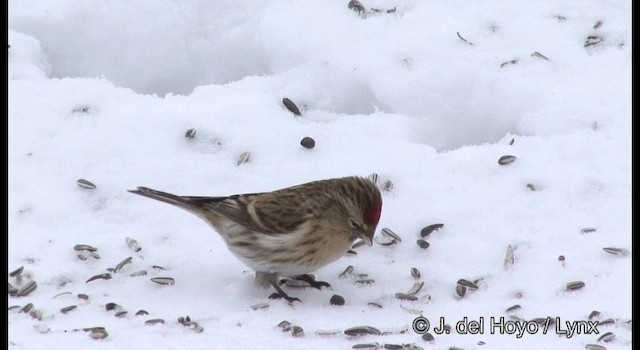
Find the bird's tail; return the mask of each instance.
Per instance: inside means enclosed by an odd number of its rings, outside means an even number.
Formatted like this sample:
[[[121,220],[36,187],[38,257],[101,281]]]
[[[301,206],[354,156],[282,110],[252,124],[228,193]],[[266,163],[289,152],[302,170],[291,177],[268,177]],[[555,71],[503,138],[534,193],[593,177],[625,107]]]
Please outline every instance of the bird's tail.
[[[174,205],[189,211],[194,211],[194,206],[192,202],[189,198],[180,196],[165,192],[154,190],[150,188],[144,187],[139,187],[135,190],[129,190],[129,192],[133,193],[167,203]]]

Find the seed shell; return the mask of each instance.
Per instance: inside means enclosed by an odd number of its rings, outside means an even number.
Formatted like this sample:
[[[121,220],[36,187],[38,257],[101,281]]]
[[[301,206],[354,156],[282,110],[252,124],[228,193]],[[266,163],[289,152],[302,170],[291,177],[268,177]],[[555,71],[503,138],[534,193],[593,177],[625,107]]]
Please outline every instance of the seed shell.
[[[16,296],[20,297],[22,296],[26,296],[35,291],[37,287],[37,283],[35,281],[31,280],[24,285],[16,292]]]
[[[419,270],[417,268],[413,267],[411,269],[411,276],[416,279],[420,279],[421,275]]]
[[[567,283],[566,289],[570,291],[575,290],[577,290],[583,288],[585,285],[585,283],[581,281],[573,281],[575,282],[571,282]]]
[[[458,285],[460,284],[456,285],[456,294],[461,298],[463,298],[464,297],[466,293],[467,287],[463,286],[465,285]]]
[[[340,306],[345,304],[345,300],[342,296],[335,294],[330,299],[330,304]]]
[[[9,276],[14,277],[20,276],[24,269],[24,266],[22,266],[17,269],[9,273]]]
[[[601,342],[609,342],[615,339],[615,334],[611,332],[607,332],[598,338],[598,341]]]
[[[607,325],[611,325],[616,323],[614,319],[609,318],[599,322],[598,325],[600,326]]]
[[[263,303],[265,302],[256,304],[249,306],[254,310],[262,309],[264,308],[268,308],[270,305],[267,303]]]
[[[24,307],[23,306],[19,312],[22,313],[22,312],[27,313],[33,308],[33,304],[31,303],[26,304]]]
[[[92,339],[98,340],[107,338],[108,336],[108,334],[104,328],[100,329],[96,329],[92,330],[91,331],[89,335]]]
[[[288,321],[285,320],[281,322],[276,326],[280,328],[284,331],[288,331],[290,329],[291,325],[292,324]]]
[[[119,263],[118,263],[114,269],[114,273],[116,273],[120,270],[127,264],[131,263],[133,258],[131,257],[127,257],[122,261]]]
[[[502,165],[506,165],[514,162],[514,161],[518,158],[512,155],[505,155],[501,157],[500,157],[498,161],[498,164]]]
[[[292,326],[291,329],[292,335],[295,337],[303,337],[304,335],[304,331],[302,327],[298,326]]]
[[[514,305],[506,309],[505,311],[508,313],[517,311],[521,309],[521,306],[519,304],[515,304],[517,305]]]
[[[468,280],[464,279],[459,279],[457,282],[458,285],[461,285],[471,289],[478,289],[478,288],[477,284]]]
[[[175,280],[173,278],[169,277],[154,277],[156,278],[151,278],[151,281],[159,284],[166,285],[173,285],[175,284]]]
[[[73,310],[77,308],[77,305],[71,305],[60,309],[60,313],[61,312],[65,314],[68,312]]]
[[[294,102],[288,98],[286,98],[286,97],[282,99],[282,102],[289,111],[298,116],[301,116],[301,112],[300,111]]]
[[[139,310],[135,313],[135,316],[149,315],[149,313],[145,310],[141,310],[143,309]]]
[[[423,228],[420,233],[421,237],[424,238],[428,236],[434,231],[441,229],[443,226],[444,228],[444,224],[440,223],[436,224],[429,225]]]
[[[430,244],[426,241],[423,239],[418,239],[416,242],[419,247],[423,249],[425,249],[429,248]]]
[[[415,282],[411,289],[405,294],[412,295],[416,295],[422,288],[424,286],[424,282]]]
[[[380,344],[376,342],[372,342],[374,343],[370,343],[356,344],[352,346],[352,349],[358,349],[373,350],[378,349],[380,348]]]
[[[430,341],[430,342],[435,340],[435,337],[430,333],[426,333],[422,335],[422,339],[426,341]]]
[[[98,250],[98,249],[92,246],[84,244],[78,244],[74,246],[73,249],[77,251],[85,251],[94,252]]]
[[[593,311],[589,314],[588,319],[590,320],[594,318],[599,317],[601,313],[599,311],[595,310]]]
[[[624,249],[620,248],[608,247],[602,248],[602,250],[610,254],[624,256],[628,255],[628,251]]]
[[[344,331],[345,334],[351,336],[368,335],[366,334],[377,335],[381,335],[381,334],[380,330],[370,326],[359,326],[355,327],[352,327]]]
[[[196,129],[194,128],[189,128],[185,133],[185,138],[190,139],[191,139],[195,138],[196,134]]]
[[[112,278],[111,274],[107,273],[103,273],[105,274],[101,274],[93,276],[90,278],[84,283],[86,283],[99,279],[103,279],[108,280]]]
[[[156,319],[150,319],[146,321],[145,320],[145,325],[155,325],[160,323],[161,324],[165,324],[165,321],[163,319],[159,319],[160,318]]]
[[[352,274],[353,270],[354,270],[354,266],[350,265],[338,276],[341,278],[343,278],[351,274]]]
[[[607,348],[603,346],[596,344],[587,344],[586,346],[585,344],[585,349],[588,350],[606,350]]]
[[[141,270],[130,274],[129,276],[132,277],[137,277],[145,275],[147,275],[147,271],[145,270]]]
[[[402,241],[400,237],[394,232],[391,230],[387,228],[383,228],[381,231],[381,233],[382,235],[398,242],[400,242]]]
[[[394,186],[393,182],[389,180],[387,180],[383,183],[382,188],[382,190],[388,192],[392,190]]]
[[[419,300],[417,299],[419,298],[414,295],[407,294],[403,293],[395,293],[395,298],[402,300],[407,300],[412,301]]]
[[[81,178],[76,181],[76,184],[80,187],[86,189],[95,189],[96,187],[96,185],[87,180]]]
[[[114,315],[119,318],[124,316],[129,312],[125,310],[121,310],[123,311],[119,311]]]
[[[243,152],[238,159],[237,164],[237,166],[239,166],[250,161],[251,155],[249,152]]]
[[[368,179],[375,184],[377,184],[378,179],[378,175],[377,173],[373,173],[371,174],[366,178]]]
[[[142,249],[136,240],[132,238],[126,237],[126,240],[127,246],[135,252],[139,252]]]

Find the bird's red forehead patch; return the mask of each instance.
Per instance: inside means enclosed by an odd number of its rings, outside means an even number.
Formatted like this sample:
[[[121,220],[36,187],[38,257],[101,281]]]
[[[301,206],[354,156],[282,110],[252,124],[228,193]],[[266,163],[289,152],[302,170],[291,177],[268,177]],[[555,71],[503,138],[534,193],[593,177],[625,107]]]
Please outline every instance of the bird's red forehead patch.
[[[363,220],[366,224],[371,225],[376,225],[379,221],[381,214],[381,203],[377,203],[379,204],[374,205],[364,212],[363,216]]]

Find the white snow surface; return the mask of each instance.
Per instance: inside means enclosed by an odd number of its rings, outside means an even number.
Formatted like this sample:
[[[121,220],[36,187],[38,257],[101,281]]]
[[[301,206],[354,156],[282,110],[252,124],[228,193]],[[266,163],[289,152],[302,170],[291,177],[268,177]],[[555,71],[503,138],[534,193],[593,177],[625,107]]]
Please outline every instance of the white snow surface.
[[[398,344],[426,349],[583,349],[590,343],[613,349],[631,349],[631,1],[470,1],[362,0],[367,13],[358,14],[341,1],[74,1],[9,1],[8,69],[8,272],[24,266],[21,278],[8,276],[8,282],[18,288],[33,280],[38,288],[26,296],[8,296],[8,325],[9,349],[348,349],[361,343]],[[403,238],[397,245],[364,247],[317,271],[316,277],[333,285],[327,290],[284,288],[302,303],[267,299],[272,290],[256,287],[252,272],[230,253],[219,236],[200,219],[174,207],[126,192],[142,185],[182,195],[223,195],[268,191],[314,180],[375,173],[394,187],[383,193],[383,211],[376,237],[385,226]],[[490,324],[490,317],[527,320],[550,316],[564,322],[585,321],[594,309],[601,313],[591,321],[615,320],[614,324],[597,326],[598,334],[557,335],[553,325],[546,334],[499,334]],[[441,316],[455,329],[428,342],[410,328],[419,313],[437,325]],[[410,276],[411,267],[419,268],[424,286],[414,302],[394,298],[418,281]],[[465,317],[484,321],[483,334],[460,334],[454,326]],[[365,324],[391,334],[350,337],[341,331]],[[133,260],[107,280],[85,281],[130,256]],[[431,246],[423,250],[415,244],[424,226],[439,223],[445,226],[425,238]],[[356,277],[338,278],[347,265],[376,282],[368,285],[355,284]],[[92,244],[101,258],[79,259],[75,244]],[[479,288],[456,297],[458,279],[477,280]],[[276,327],[284,319],[305,329],[303,338]],[[97,341],[81,329],[102,326],[109,336]],[[176,320],[187,315],[205,330],[199,334]],[[296,117],[281,102],[287,96],[303,111]],[[20,310],[28,302],[42,314],[41,321]],[[174,277],[175,285],[161,286],[150,281],[152,277]],[[119,318],[104,307],[113,302],[129,313]],[[305,149],[298,143],[306,135],[316,140],[315,149]],[[136,253],[127,246],[126,237],[135,238],[143,249]],[[332,294],[344,296],[345,306],[329,305]],[[88,190],[75,184],[82,177],[98,186]],[[511,165],[497,164],[504,154],[518,157]],[[505,265],[507,246],[514,248],[514,263]],[[565,290],[573,280],[586,283],[580,290]],[[250,162],[236,165],[241,153],[251,152]],[[612,342],[597,341],[606,331],[616,334]],[[608,254],[604,247],[620,248],[628,254]],[[145,325],[146,319],[164,318],[165,324]],[[189,128],[196,128],[195,139],[184,138]],[[514,313],[504,311],[516,303],[522,308]],[[78,307],[64,314],[59,310],[71,304]],[[252,310],[257,303],[268,303],[268,308]],[[317,330],[337,331],[332,335],[318,335]],[[147,276],[128,276],[143,269]],[[149,315],[135,316],[143,308]]]

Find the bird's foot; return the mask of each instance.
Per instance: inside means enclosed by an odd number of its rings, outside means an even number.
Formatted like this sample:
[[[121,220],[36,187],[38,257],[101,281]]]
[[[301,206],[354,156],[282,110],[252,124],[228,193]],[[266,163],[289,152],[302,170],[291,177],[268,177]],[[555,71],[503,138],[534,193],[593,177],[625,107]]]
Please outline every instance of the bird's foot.
[[[332,286],[328,283],[323,281],[316,281],[314,276],[307,274],[302,274],[304,275],[300,275],[292,277],[291,278],[291,279],[301,281],[303,281],[309,284],[310,286],[320,290],[323,287],[330,287]]]
[[[295,297],[291,297],[284,293],[280,293],[276,292],[269,296],[269,299],[284,299],[291,303],[292,302],[296,301],[301,302],[301,300],[300,299]]]

